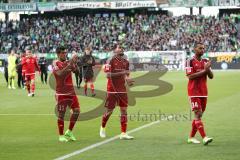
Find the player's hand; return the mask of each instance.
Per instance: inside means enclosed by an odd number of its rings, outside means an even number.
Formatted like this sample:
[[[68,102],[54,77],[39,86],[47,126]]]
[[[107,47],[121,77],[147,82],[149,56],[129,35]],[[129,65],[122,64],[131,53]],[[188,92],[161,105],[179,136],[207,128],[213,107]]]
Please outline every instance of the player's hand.
[[[129,75],[130,73],[130,71],[128,70],[126,70],[124,71],[126,75]]]
[[[73,63],[77,63],[78,57],[77,53],[73,53],[75,54],[72,54],[71,62]]]
[[[135,81],[129,78],[126,78],[126,83],[127,81],[128,86],[132,86],[133,85]]]
[[[69,63],[68,63],[65,69],[67,70],[65,71],[72,71],[73,66],[71,62]]]
[[[206,63],[204,67],[205,70],[208,71],[210,70],[211,65],[211,61],[210,61]]]

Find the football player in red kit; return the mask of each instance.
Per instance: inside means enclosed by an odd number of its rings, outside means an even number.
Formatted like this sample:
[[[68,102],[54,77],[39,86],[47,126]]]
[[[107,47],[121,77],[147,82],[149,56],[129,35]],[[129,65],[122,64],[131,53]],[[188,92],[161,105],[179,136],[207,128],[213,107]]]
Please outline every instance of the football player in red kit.
[[[22,77],[24,85],[23,87],[25,90],[26,85],[25,78],[26,68],[26,64],[23,65],[22,63]],[[22,54],[21,59],[21,63],[25,61],[26,57],[26,55],[25,50]]]
[[[196,43],[194,47],[195,55],[194,57],[187,60],[186,63],[186,73],[189,80],[188,85],[188,94],[191,104],[192,110],[194,113],[195,117],[193,121],[192,122],[192,129],[190,135],[188,139],[188,143],[193,143],[197,144],[201,142],[194,138],[197,131],[198,131],[203,139],[203,144],[206,145],[211,142],[213,141],[213,139],[206,136],[203,123],[201,119],[202,116],[206,108],[208,94],[207,85],[207,77],[211,79],[213,79],[213,74],[210,67],[211,67],[211,61],[202,58],[205,49],[204,44],[200,43]]]
[[[24,73],[25,71],[25,81],[28,92],[28,96],[30,96],[34,97],[35,93],[35,70],[38,70],[40,73],[40,71],[39,67],[37,63],[37,59],[33,56],[32,52],[28,47],[25,51],[26,55],[26,57],[22,59],[22,64],[23,68],[22,66]]]
[[[53,64],[53,72],[56,82],[56,93],[55,95],[57,103],[58,118],[57,125],[58,123],[59,137],[59,141],[62,142],[66,142],[69,140],[76,141],[76,139],[73,134],[72,131],[77,120],[80,112],[80,106],[73,86],[72,77],[71,73],[76,71],[77,69],[76,62],[77,64],[77,54],[73,55],[71,60],[67,60],[67,50],[63,47],[58,47],[56,50],[58,58],[58,60],[54,61]],[[64,135],[64,117],[67,107],[70,107],[72,112],[68,129]]]
[[[108,81],[107,82],[107,95],[105,104],[106,110],[102,118],[102,124],[100,128],[100,137],[104,138],[106,137],[106,133],[105,129],[107,122],[113,111],[116,105],[119,105],[121,114],[120,118],[121,128],[121,132],[120,139],[133,139],[133,137],[128,135],[126,132],[127,128],[127,115],[128,99],[127,92],[125,84],[126,81],[129,86],[133,85],[133,81],[129,78],[129,61],[125,58],[122,47],[118,44],[115,44],[114,49],[113,47],[115,55],[110,59],[108,61],[104,69],[107,74]]]

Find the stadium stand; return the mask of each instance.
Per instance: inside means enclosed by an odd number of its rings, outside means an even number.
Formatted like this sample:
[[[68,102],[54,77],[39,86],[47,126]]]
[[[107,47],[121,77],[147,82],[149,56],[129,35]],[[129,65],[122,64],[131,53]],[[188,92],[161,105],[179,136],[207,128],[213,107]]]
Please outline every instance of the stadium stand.
[[[81,16],[67,16],[51,18],[45,18],[41,17],[35,18],[25,18],[20,21],[10,21],[8,22],[0,21],[0,32],[1,36],[0,41],[0,50],[5,53],[11,48],[23,49],[30,44],[37,52],[44,53],[54,52],[56,48],[59,44],[67,44],[70,51],[74,50],[79,51],[83,51],[84,46],[91,45],[95,51],[110,51],[113,43],[117,41],[121,41],[127,50],[137,51],[166,50],[191,50],[195,41],[202,41],[207,45],[206,51],[236,51],[239,46],[240,39],[238,36],[236,19],[226,16],[220,18],[189,15],[175,17],[162,14],[136,14],[132,16],[112,16],[106,17],[93,15]]]

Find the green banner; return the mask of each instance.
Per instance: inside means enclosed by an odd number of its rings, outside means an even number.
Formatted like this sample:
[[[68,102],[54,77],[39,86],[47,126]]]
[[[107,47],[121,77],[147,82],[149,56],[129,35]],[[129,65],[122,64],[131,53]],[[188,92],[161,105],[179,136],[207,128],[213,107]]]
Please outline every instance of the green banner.
[[[57,54],[53,53],[47,53],[46,55],[46,59],[56,59],[57,58]]]

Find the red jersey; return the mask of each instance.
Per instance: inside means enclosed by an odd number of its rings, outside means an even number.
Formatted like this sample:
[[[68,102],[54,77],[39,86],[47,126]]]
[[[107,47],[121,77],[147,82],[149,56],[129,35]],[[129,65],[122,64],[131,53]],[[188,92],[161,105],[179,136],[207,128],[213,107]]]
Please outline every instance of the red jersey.
[[[24,72],[25,74],[26,69],[26,65],[25,60],[26,62],[26,57],[24,56],[23,55],[21,59],[22,67],[22,72]],[[24,62],[24,63],[23,64],[23,62]]]
[[[107,63],[105,66],[104,71],[107,73],[116,73],[126,71],[126,70],[129,71],[129,61],[127,59],[123,58],[118,58],[117,56],[113,56]],[[118,76],[110,77],[108,78],[107,85],[107,90],[108,92],[119,93],[126,93],[125,79],[126,75],[116,75]]]
[[[23,57],[22,64],[23,68],[24,66],[25,72],[26,74],[24,75],[30,75],[35,74],[35,72],[36,68],[39,72],[40,71],[39,66],[38,66],[36,58],[32,57],[25,57],[24,59]]]
[[[206,97],[208,96],[207,83],[207,75],[203,75],[203,76],[190,80],[189,78],[188,87],[188,96],[191,97]],[[208,61],[207,59],[202,59],[199,61],[194,57],[192,58],[187,60],[186,63],[186,74],[188,75],[199,72],[203,70],[205,65]]]
[[[63,76],[59,76],[55,73],[60,70],[61,70],[67,66],[69,62],[67,61],[62,62],[58,60],[57,60],[53,62],[53,73],[55,77],[56,83],[56,95],[67,95],[74,96],[76,95],[74,89],[73,85],[71,72],[70,72]]]

